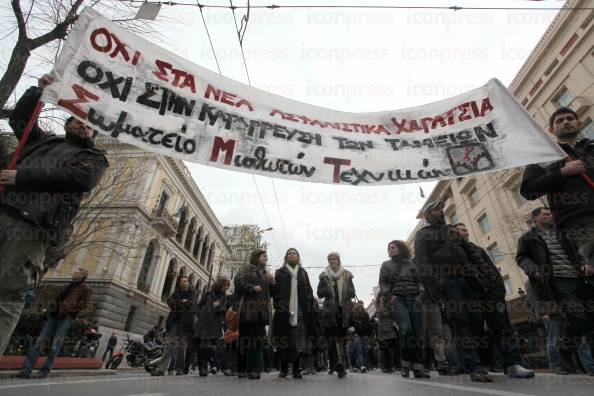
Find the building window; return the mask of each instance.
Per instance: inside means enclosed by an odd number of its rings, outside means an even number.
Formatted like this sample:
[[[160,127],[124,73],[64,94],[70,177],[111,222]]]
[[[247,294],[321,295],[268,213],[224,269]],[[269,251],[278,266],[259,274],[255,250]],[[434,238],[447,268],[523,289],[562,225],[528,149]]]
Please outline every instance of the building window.
[[[136,307],[132,305],[130,308],[126,321],[124,328],[124,331],[130,331],[134,319],[136,308]]]
[[[520,187],[519,186],[512,189],[512,195],[517,205],[518,206],[522,206],[527,200],[521,195],[520,191]]]
[[[581,131],[582,137],[590,139],[594,139],[594,123],[591,119],[587,119],[584,123],[584,125]]]
[[[558,107],[569,107],[569,106],[573,99],[573,97],[570,92],[566,89],[564,89],[554,100],[555,105]]]
[[[492,260],[496,263],[503,260],[503,255],[500,250],[496,242],[491,245],[491,246],[487,248],[487,251]]]
[[[148,276],[149,276],[150,268],[153,259],[154,253],[154,243],[151,241],[148,246],[145,253],[138,279],[137,284],[138,289],[144,292],[148,292],[149,290],[150,284]]]
[[[158,204],[157,203],[156,213],[158,216],[162,215],[167,206],[169,195],[164,191],[162,191]]]
[[[491,229],[491,225],[486,214],[484,214],[477,219],[479,220],[477,220],[480,226],[482,231],[485,233],[490,231]]]
[[[460,220],[456,212],[454,210],[450,216],[450,223],[452,224],[456,224],[460,223]]]
[[[473,188],[469,193],[469,199],[471,206],[475,206],[478,202],[480,198],[480,196],[478,190],[475,188]]]
[[[506,294],[507,296],[512,295],[514,291],[512,283],[509,277],[510,276],[504,276],[503,278],[505,290],[506,290]]]

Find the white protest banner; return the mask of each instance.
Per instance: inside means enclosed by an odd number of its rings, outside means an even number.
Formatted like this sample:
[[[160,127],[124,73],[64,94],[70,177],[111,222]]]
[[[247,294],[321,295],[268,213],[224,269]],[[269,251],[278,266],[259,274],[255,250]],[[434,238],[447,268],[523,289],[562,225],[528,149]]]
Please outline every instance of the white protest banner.
[[[56,81],[45,89],[42,100],[55,104],[91,126],[99,132],[149,151],[215,167],[301,181],[355,185],[384,185],[445,179],[561,159],[565,154],[522,108],[502,84],[494,79],[483,86],[460,95],[427,105],[398,110],[369,113],[348,113],[317,107],[261,91],[198,66],[137,36],[106,19],[92,9],[86,8],[71,31],[53,71]]]

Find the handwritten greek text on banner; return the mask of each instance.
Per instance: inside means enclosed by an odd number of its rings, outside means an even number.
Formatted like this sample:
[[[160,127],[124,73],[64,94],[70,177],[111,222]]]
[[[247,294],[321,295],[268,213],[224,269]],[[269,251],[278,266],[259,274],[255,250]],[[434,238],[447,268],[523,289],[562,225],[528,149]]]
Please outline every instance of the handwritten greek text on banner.
[[[153,44],[118,26],[87,7],[79,18],[70,34],[53,71],[56,81],[45,90],[42,100],[55,104],[91,126],[99,132],[149,151],[215,167],[301,181],[355,185],[381,185],[444,179],[561,159],[565,154],[531,118],[497,79],[490,80],[486,85],[463,94],[431,104],[399,110],[368,113],[348,113],[317,107],[261,91],[207,70]]]

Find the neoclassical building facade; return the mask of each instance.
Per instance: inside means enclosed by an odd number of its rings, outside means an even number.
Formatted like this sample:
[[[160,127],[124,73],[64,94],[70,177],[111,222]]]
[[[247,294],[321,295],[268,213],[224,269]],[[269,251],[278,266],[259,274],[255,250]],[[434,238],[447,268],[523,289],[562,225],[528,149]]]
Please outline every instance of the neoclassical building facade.
[[[222,265],[231,253],[223,228],[182,161],[143,151],[101,136],[97,145],[108,151],[110,166],[99,187],[91,194],[76,220],[72,240],[67,250],[67,256],[55,269],[48,271],[43,280],[43,285],[52,286],[65,283],[76,268],[85,267],[90,273],[88,281],[92,289],[92,320],[96,321],[102,334],[106,335],[114,331],[118,334],[128,333],[141,335],[157,324],[164,325],[169,309],[165,301],[175,289],[180,276],[187,275],[198,294],[218,275]]]

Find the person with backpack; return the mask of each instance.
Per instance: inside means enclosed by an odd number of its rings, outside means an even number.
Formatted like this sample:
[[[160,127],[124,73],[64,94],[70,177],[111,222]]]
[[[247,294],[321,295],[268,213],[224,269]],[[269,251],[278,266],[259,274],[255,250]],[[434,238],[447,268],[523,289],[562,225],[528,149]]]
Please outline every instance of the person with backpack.
[[[319,277],[320,279],[317,290],[317,296],[324,299],[321,317],[321,327],[327,342],[330,368],[329,373],[337,372],[338,378],[344,378],[346,374],[346,338],[347,330],[350,326],[350,313],[351,299],[355,297],[355,290],[352,273],[342,267],[339,253],[333,251],[327,255],[328,265]]]

